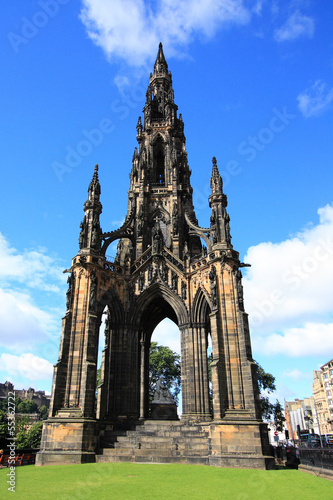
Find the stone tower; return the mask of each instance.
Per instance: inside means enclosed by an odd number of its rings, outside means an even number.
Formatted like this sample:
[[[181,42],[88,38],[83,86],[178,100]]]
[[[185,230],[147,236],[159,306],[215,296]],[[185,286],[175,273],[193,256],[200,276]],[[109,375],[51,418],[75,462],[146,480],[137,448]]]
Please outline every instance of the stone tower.
[[[38,464],[94,461],[101,450],[101,438],[108,430],[117,433],[117,429],[132,428],[150,418],[148,393],[149,371],[149,350],[152,333],[161,320],[168,317],[178,325],[181,342],[182,416],[177,425],[182,429],[195,423],[209,445],[204,454],[206,464],[267,467],[267,430],[260,417],[256,366],[252,358],[247,315],[244,310],[239,254],[232,248],[227,201],[215,157],[213,159],[209,205],[211,209],[210,228],[203,228],[198,225],[193,206],[189,167],[185,145],[184,124],[175,102],[171,75],[160,44],[153,72],[150,76],[142,120],[140,116],[136,127],[138,144],[133,155],[126,219],[121,228],[111,232],[103,232],[100,227],[101,193],[97,165],[89,187],[80,234],[78,255],[73,259],[68,280],[67,311],[63,321],[59,359],[55,366],[50,416],[44,426],[41,452],[38,457]],[[96,402],[96,381],[98,338],[103,313],[106,318],[105,336],[100,383]],[[208,335],[212,344],[212,404],[210,404],[207,356]],[[115,261],[110,263],[106,257],[108,245],[119,239]]]

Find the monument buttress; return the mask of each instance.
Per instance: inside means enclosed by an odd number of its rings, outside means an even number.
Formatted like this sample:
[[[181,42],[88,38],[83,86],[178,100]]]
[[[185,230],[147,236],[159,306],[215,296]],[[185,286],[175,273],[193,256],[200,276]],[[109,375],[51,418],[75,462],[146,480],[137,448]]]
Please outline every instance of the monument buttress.
[[[256,375],[256,365],[252,358],[248,319],[244,307],[241,269],[244,265],[232,245],[226,196],[215,156],[213,160],[209,201],[211,211],[210,228],[200,228],[194,210],[182,115],[174,101],[172,78],[160,44],[153,72],[150,77],[143,114],[137,121],[137,146],[134,150],[128,196],[127,215],[123,225],[115,231],[102,232],[100,222],[102,207],[100,200],[101,191],[97,165],[88,190],[88,199],[84,205],[84,217],[80,227],[79,251],[68,271],[67,312],[63,319],[59,357],[54,369],[52,396],[49,418],[44,425],[41,449],[36,464],[93,462],[100,454],[104,434],[148,422],[151,415],[149,400],[149,348],[154,328],[167,316],[179,326],[181,344],[182,414],[179,424],[182,433],[191,422],[201,429],[204,442],[210,443],[201,462],[216,465],[262,467],[269,466],[267,429],[260,416],[259,393]],[[98,339],[101,321],[105,317],[105,345],[102,356],[101,381],[95,405]],[[207,349],[209,335],[212,343],[211,379],[212,385],[212,402],[210,398]],[[106,254],[109,245],[117,239],[118,244],[115,262],[108,261]]]

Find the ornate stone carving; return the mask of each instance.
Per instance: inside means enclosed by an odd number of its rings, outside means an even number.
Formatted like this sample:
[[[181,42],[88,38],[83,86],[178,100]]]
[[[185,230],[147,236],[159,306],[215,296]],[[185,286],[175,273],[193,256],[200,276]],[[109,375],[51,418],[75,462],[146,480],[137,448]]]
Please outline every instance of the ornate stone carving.
[[[94,268],[90,275],[90,283],[89,302],[89,307],[90,311],[94,311],[96,306],[97,292],[97,282],[98,282],[95,269]]]
[[[243,293],[242,278],[242,274],[240,270],[237,270],[235,274],[236,286],[237,293],[238,299],[239,310],[244,311],[244,304]]]
[[[84,216],[84,218],[82,222],[80,224],[79,246],[80,250],[81,249],[87,246],[87,229],[86,216]]]
[[[163,385],[163,382],[161,378],[157,381],[155,392],[154,395],[153,403],[164,403],[174,404],[175,402],[172,395],[166,386]]]
[[[209,275],[210,284],[211,294],[212,305],[213,309],[217,308],[217,292],[216,273],[216,269],[214,265],[212,265],[211,268]]]
[[[66,307],[67,311],[71,308],[73,296],[74,288],[74,274],[72,271],[71,275],[67,278],[68,289],[66,293]]]

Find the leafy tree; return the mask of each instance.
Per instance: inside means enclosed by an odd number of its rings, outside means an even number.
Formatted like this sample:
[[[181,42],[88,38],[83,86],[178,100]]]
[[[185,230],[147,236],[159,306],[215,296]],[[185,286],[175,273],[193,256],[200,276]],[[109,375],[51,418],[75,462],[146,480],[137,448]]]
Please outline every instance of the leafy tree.
[[[162,378],[162,384],[168,388],[172,394],[177,404],[178,404],[178,395],[181,389],[181,370],[180,355],[170,349],[169,347],[160,345],[156,342],[151,342],[150,348],[149,367],[149,397],[151,402],[153,399],[157,381]]]
[[[16,449],[22,449],[29,448],[28,435],[27,431],[23,429],[19,431],[18,431],[15,438],[15,443]]]
[[[39,421],[30,428],[27,434],[28,446],[30,448],[40,448],[41,439],[42,433],[43,422]]]
[[[8,430],[8,421],[6,412],[2,410],[0,410],[0,448],[2,449],[6,447],[7,446]]]
[[[0,410],[5,411],[3,412],[7,413],[9,407],[8,400],[9,400],[8,397],[0,401]],[[15,410],[16,414],[18,412],[17,409],[22,400],[17,396],[16,398],[15,396]],[[10,402],[10,407],[13,408],[13,401],[11,397]]]
[[[43,420],[47,419],[49,410],[48,409],[45,405],[42,405],[39,410],[40,418],[42,420]]]
[[[17,409],[17,413],[25,413],[23,414],[32,413],[36,413],[38,409],[38,405],[32,401],[26,398],[18,404]]]
[[[270,394],[276,390],[275,377],[271,374],[267,372],[257,363],[257,372],[258,382],[260,393],[260,400],[262,416],[263,420],[271,420],[273,417],[274,424],[277,430],[281,432],[283,429],[283,424],[285,419],[281,405],[277,399],[276,403],[272,403],[269,398],[269,394]]]

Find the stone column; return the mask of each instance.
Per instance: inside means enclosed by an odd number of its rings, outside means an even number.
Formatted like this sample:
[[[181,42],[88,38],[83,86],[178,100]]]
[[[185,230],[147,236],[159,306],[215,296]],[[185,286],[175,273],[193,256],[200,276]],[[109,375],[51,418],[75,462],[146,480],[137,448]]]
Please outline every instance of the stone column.
[[[146,386],[146,365],[145,367],[146,361],[146,351],[145,353],[146,345],[146,336],[144,332],[141,332],[140,339],[140,419],[145,419],[146,396],[145,398]]]

